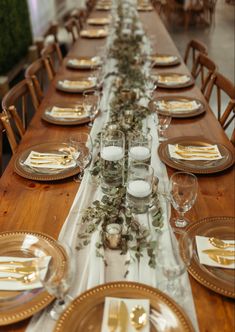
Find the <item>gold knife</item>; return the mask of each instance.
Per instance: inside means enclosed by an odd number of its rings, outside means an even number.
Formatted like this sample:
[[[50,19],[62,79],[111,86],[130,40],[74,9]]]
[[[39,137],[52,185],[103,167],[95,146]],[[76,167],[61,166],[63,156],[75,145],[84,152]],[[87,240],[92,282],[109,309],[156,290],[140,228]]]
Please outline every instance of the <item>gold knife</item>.
[[[209,255],[210,254],[218,255],[223,256],[235,256],[235,251],[231,250],[214,249],[205,249],[207,250],[202,250],[202,252]]]
[[[129,316],[127,307],[124,301],[120,301],[118,317],[118,324],[120,328],[119,332],[127,332],[128,330],[128,322]]]

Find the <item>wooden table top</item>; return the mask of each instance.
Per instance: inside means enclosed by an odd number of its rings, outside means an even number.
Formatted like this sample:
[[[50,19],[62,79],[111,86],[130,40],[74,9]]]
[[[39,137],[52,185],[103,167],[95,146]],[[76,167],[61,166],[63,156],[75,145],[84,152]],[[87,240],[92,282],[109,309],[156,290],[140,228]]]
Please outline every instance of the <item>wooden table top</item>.
[[[22,178],[14,172],[14,162],[12,158],[0,180],[0,231],[20,230],[37,231],[45,233],[57,238],[61,228],[69,212],[72,203],[79,187],[71,178],[55,182],[37,182]],[[79,131],[90,131],[88,126],[58,126],[47,123],[40,118],[46,106],[59,102],[77,102],[82,95],[59,92],[55,89],[55,82],[60,77],[68,77],[73,78],[85,73],[67,69],[65,66],[66,58],[64,64],[59,70],[54,80],[50,86],[43,101],[31,122],[19,146],[20,152],[32,145],[46,141],[66,141],[70,135]],[[206,217],[219,216],[234,216],[234,169],[231,168],[220,173],[209,175],[198,176],[199,187],[198,198],[194,206],[188,214],[189,217],[193,222]],[[213,292],[206,288],[191,277],[190,278],[200,331],[216,331],[231,332],[234,328],[234,301]],[[194,118],[184,119],[173,119],[168,135],[170,137],[200,135],[215,142],[225,144],[233,149],[213,113],[207,108],[206,113]],[[140,16],[144,27],[150,35],[154,35],[156,42],[156,52],[180,55],[157,14],[153,12],[141,12]],[[69,52],[69,56],[74,55],[86,56],[95,55],[98,47],[103,46],[106,40],[79,39]],[[187,89],[175,90],[157,89],[155,97],[173,94],[182,95],[196,98],[205,101],[197,85]],[[24,331],[28,323],[28,319],[21,322],[0,328],[2,332],[10,331],[14,332]],[[188,69],[182,62],[179,66],[158,70],[162,71],[188,73]],[[90,17],[105,16],[107,12],[94,12]],[[169,177],[175,170],[168,168]]]

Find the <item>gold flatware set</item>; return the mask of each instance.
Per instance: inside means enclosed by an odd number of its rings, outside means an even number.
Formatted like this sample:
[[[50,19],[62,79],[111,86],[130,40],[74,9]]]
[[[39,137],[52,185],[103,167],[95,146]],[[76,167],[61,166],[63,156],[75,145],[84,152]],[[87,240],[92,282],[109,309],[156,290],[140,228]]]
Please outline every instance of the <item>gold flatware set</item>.
[[[213,237],[209,239],[210,244],[217,248],[218,249],[208,249],[202,250],[202,252],[208,255],[210,259],[221,265],[227,266],[232,264],[235,263],[235,251],[233,250],[225,250],[228,248],[235,247],[235,242],[233,243],[228,243],[222,240]]]
[[[73,159],[71,154],[48,154],[32,153],[30,157],[30,163],[33,165],[53,164],[65,165],[71,162]]]
[[[194,146],[184,146],[177,144],[175,146],[175,153],[185,158],[197,157],[206,158],[219,158],[220,156],[220,155],[215,147],[211,146],[206,147]]]

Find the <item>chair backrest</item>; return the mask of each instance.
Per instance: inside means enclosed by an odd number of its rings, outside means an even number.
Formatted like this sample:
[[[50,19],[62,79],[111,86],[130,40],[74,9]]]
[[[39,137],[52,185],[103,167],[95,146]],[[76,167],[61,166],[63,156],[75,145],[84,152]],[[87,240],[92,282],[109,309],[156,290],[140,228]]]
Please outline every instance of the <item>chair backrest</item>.
[[[213,90],[216,90],[217,108],[217,117],[222,127],[227,130],[230,125],[233,124],[233,130],[231,134],[231,140],[234,145],[235,143],[235,131],[234,127],[235,113],[235,85],[228,79],[223,75],[216,71],[212,76],[208,85],[205,95],[206,98],[210,103]],[[228,98],[225,104],[222,98],[222,92]]]
[[[74,9],[70,14],[70,18],[74,18],[78,21],[80,29],[82,29],[85,21],[88,15],[88,13],[86,9]]]
[[[202,53],[206,55],[208,53],[206,45],[200,41],[199,41],[195,39],[191,39],[187,45],[184,58],[184,62],[187,64],[189,64],[189,59],[191,62],[191,71],[193,67],[194,66],[195,66],[196,59],[199,53]]]
[[[42,59],[43,58],[49,59],[48,60],[50,69],[46,70],[48,71],[48,76],[50,76],[52,71],[54,77],[58,67],[62,64],[63,58],[60,48],[58,43],[50,43],[52,44],[48,44],[46,47],[45,46],[41,52]]]
[[[44,58],[40,58],[35,61],[30,65],[28,67],[25,72],[25,78],[30,79],[32,80],[38,101],[40,104],[44,97],[44,93],[46,90],[50,81],[54,78],[53,73],[50,67],[48,59]]]
[[[26,129],[30,119],[35,111],[39,108],[39,104],[33,85],[32,81],[28,79],[24,79],[11,88],[2,99],[2,109],[8,112],[13,105],[19,114],[19,118],[22,123],[23,128]]]
[[[70,35],[71,35],[73,43],[79,38],[80,31],[80,27],[79,22],[76,18],[70,18],[65,24],[65,28]]]
[[[207,86],[213,73],[218,69],[215,63],[207,56],[201,53],[199,53],[198,58],[197,56],[195,64],[193,67],[192,71],[192,75],[195,79],[200,78],[200,87],[203,94],[205,93],[206,89]]]

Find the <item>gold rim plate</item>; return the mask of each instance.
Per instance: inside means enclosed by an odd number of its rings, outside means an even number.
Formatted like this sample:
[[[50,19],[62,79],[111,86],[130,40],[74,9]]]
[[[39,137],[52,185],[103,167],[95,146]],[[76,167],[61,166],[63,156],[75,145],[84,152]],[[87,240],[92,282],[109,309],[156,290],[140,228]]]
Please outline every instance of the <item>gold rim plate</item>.
[[[159,88],[172,89],[184,88],[191,87],[193,84],[194,86],[194,80],[192,76],[187,74],[183,74],[170,72],[166,72],[164,73],[159,73],[159,75],[163,77],[166,76],[183,75],[188,76],[190,78],[187,82],[183,83],[177,83],[177,82],[174,84],[168,85],[161,82],[161,83],[156,80],[157,85]]]
[[[196,101],[200,106],[198,109],[194,110],[188,110],[188,112],[184,111],[182,113],[178,112],[177,113],[171,112],[171,117],[176,118],[187,118],[197,116],[205,112],[206,110],[205,106],[203,102],[195,98],[186,97],[182,96],[162,96],[164,97],[160,97],[153,100],[156,101],[167,101],[165,102],[174,101],[179,101],[187,102]],[[164,113],[164,111],[157,109],[159,113],[165,114]]]
[[[58,273],[63,273],[66,262],[66,256],[55,240],[51,237],[42,233],[23,231],[16,231],[14,232],[8,232],[0,233],[0,258],[3,256],[7,256],[27,258],[35,257],[52,256],[50,263],[54,265],[53,270],[58,271]],[[44,288],[39,288],[37,289],[22,291],[0,291],[0,326],[6,325],[18,322],[27,318],[33,315],[47,306],[55,298],[47,293]]]
[[[50,111],[54,105],[50,106],[48,106],[45,110],[42,116],[42,119],[47,122],[50,123],[58,125],[66,125],[70,126],[83,124],[88,123],[92,121],[98,116],[99,112],[99,110],[97,110],[96,114],[92,118],[88,115],[81,118],[76,119],[75,117],[74,119],[63,117],[65,118],[59,117],[61,118],[55,118],[57,117],[50,116]],[[67,104],[63,105],[55,105],[59,107],[71,108],[75,108],[79,105],[72,105]]]
[[[169,54],[152,54],[151,57],[168,57],[173,56],[177,57],[172,61],[164,62],[157,62],[153,60],[155,59],[152,59],[153,64],[154,62],[154,67],[165,67],[174,66],[180,64],[180,58],[179,60],[178,56],[173,55]]]
[[[62,91],[62,92],[77,93],[83,93],[84,91],[92,89],[96,87],[96,85],[93,81],[86,77],[79,77],[79,78],[71,80],[69,79],[58,79],[56,83],[56,89]],[[65,86],[61,83],[66,80],[68,80],[72,82],[77,82],[82,81],[86,82],[86,85],[79,87],[79,88],[75,86],[76,87],[69,86],[71,87]]]
[[[197,235],[208,237],[214,237],[218,238],[222,240],[235,240],[235,217],[213,217],[211,218],[206,218],[198,221],[192,224],[187,227],[187,232],[193,241],[193,257],[191,261],[190,267],[188,269],[189,273],[201,284],[217,293],[231,298],[235,298],[235,275],[233,269],[226,269],[208,266],[200,264],[196,248],[196,244],[195,237]]]
[[[158,154],[160,158],[164,163],[173,168],[179,170],[193,173],[198,174],[208,174],[220,172],[230,167],[234,164],[234,154],[227,146],[217,143],[211,141],[203,137],[189,136],[190,137],[184,136],[186,137],[174,138],[170,139],[165,142],[161,143],[158,149]],[[216,143],[223,158],[218,160],[203,160],[205,161],[199,160],[182,160],[171,158],[168,149],[168,144],[180,144],[186,146],[207,146]]]
[[[16,154],[14,163],[15,171],[16,173],[24,178],[40,181],[51,181],[65,179],[72,176],[76,175],[80,172],[80,168],[77,166],[64,169],[57,169],[30,167],[24,165],[24,161],[25,161],[32,150],[43,153],[57,153],[61,149],[68,148],[69,146],[68,144],[59,142],[46,142],[32,146],[24,151]]]
[[[149,299],[151,309],[155,309],[159,315],[159,319],[167,320],[167,326],[171,332],[189,332],[194,330],[189,319],[180,307],[169,297],[157,289],[151,287],[143,284],[132,282],[114,282],[98,286],[87,291],[74,300],[59,319],[53,332],[71,331],[69,332],[82,331],[88,331],[88,328],[94,332],[100,332],[101,328],[104,305],[105,297],[114,297],[135,299]],[[151,324],[151,331],[156,332],[157,330]],[[170,317],[172,317],[172,321],[171,323]]]

